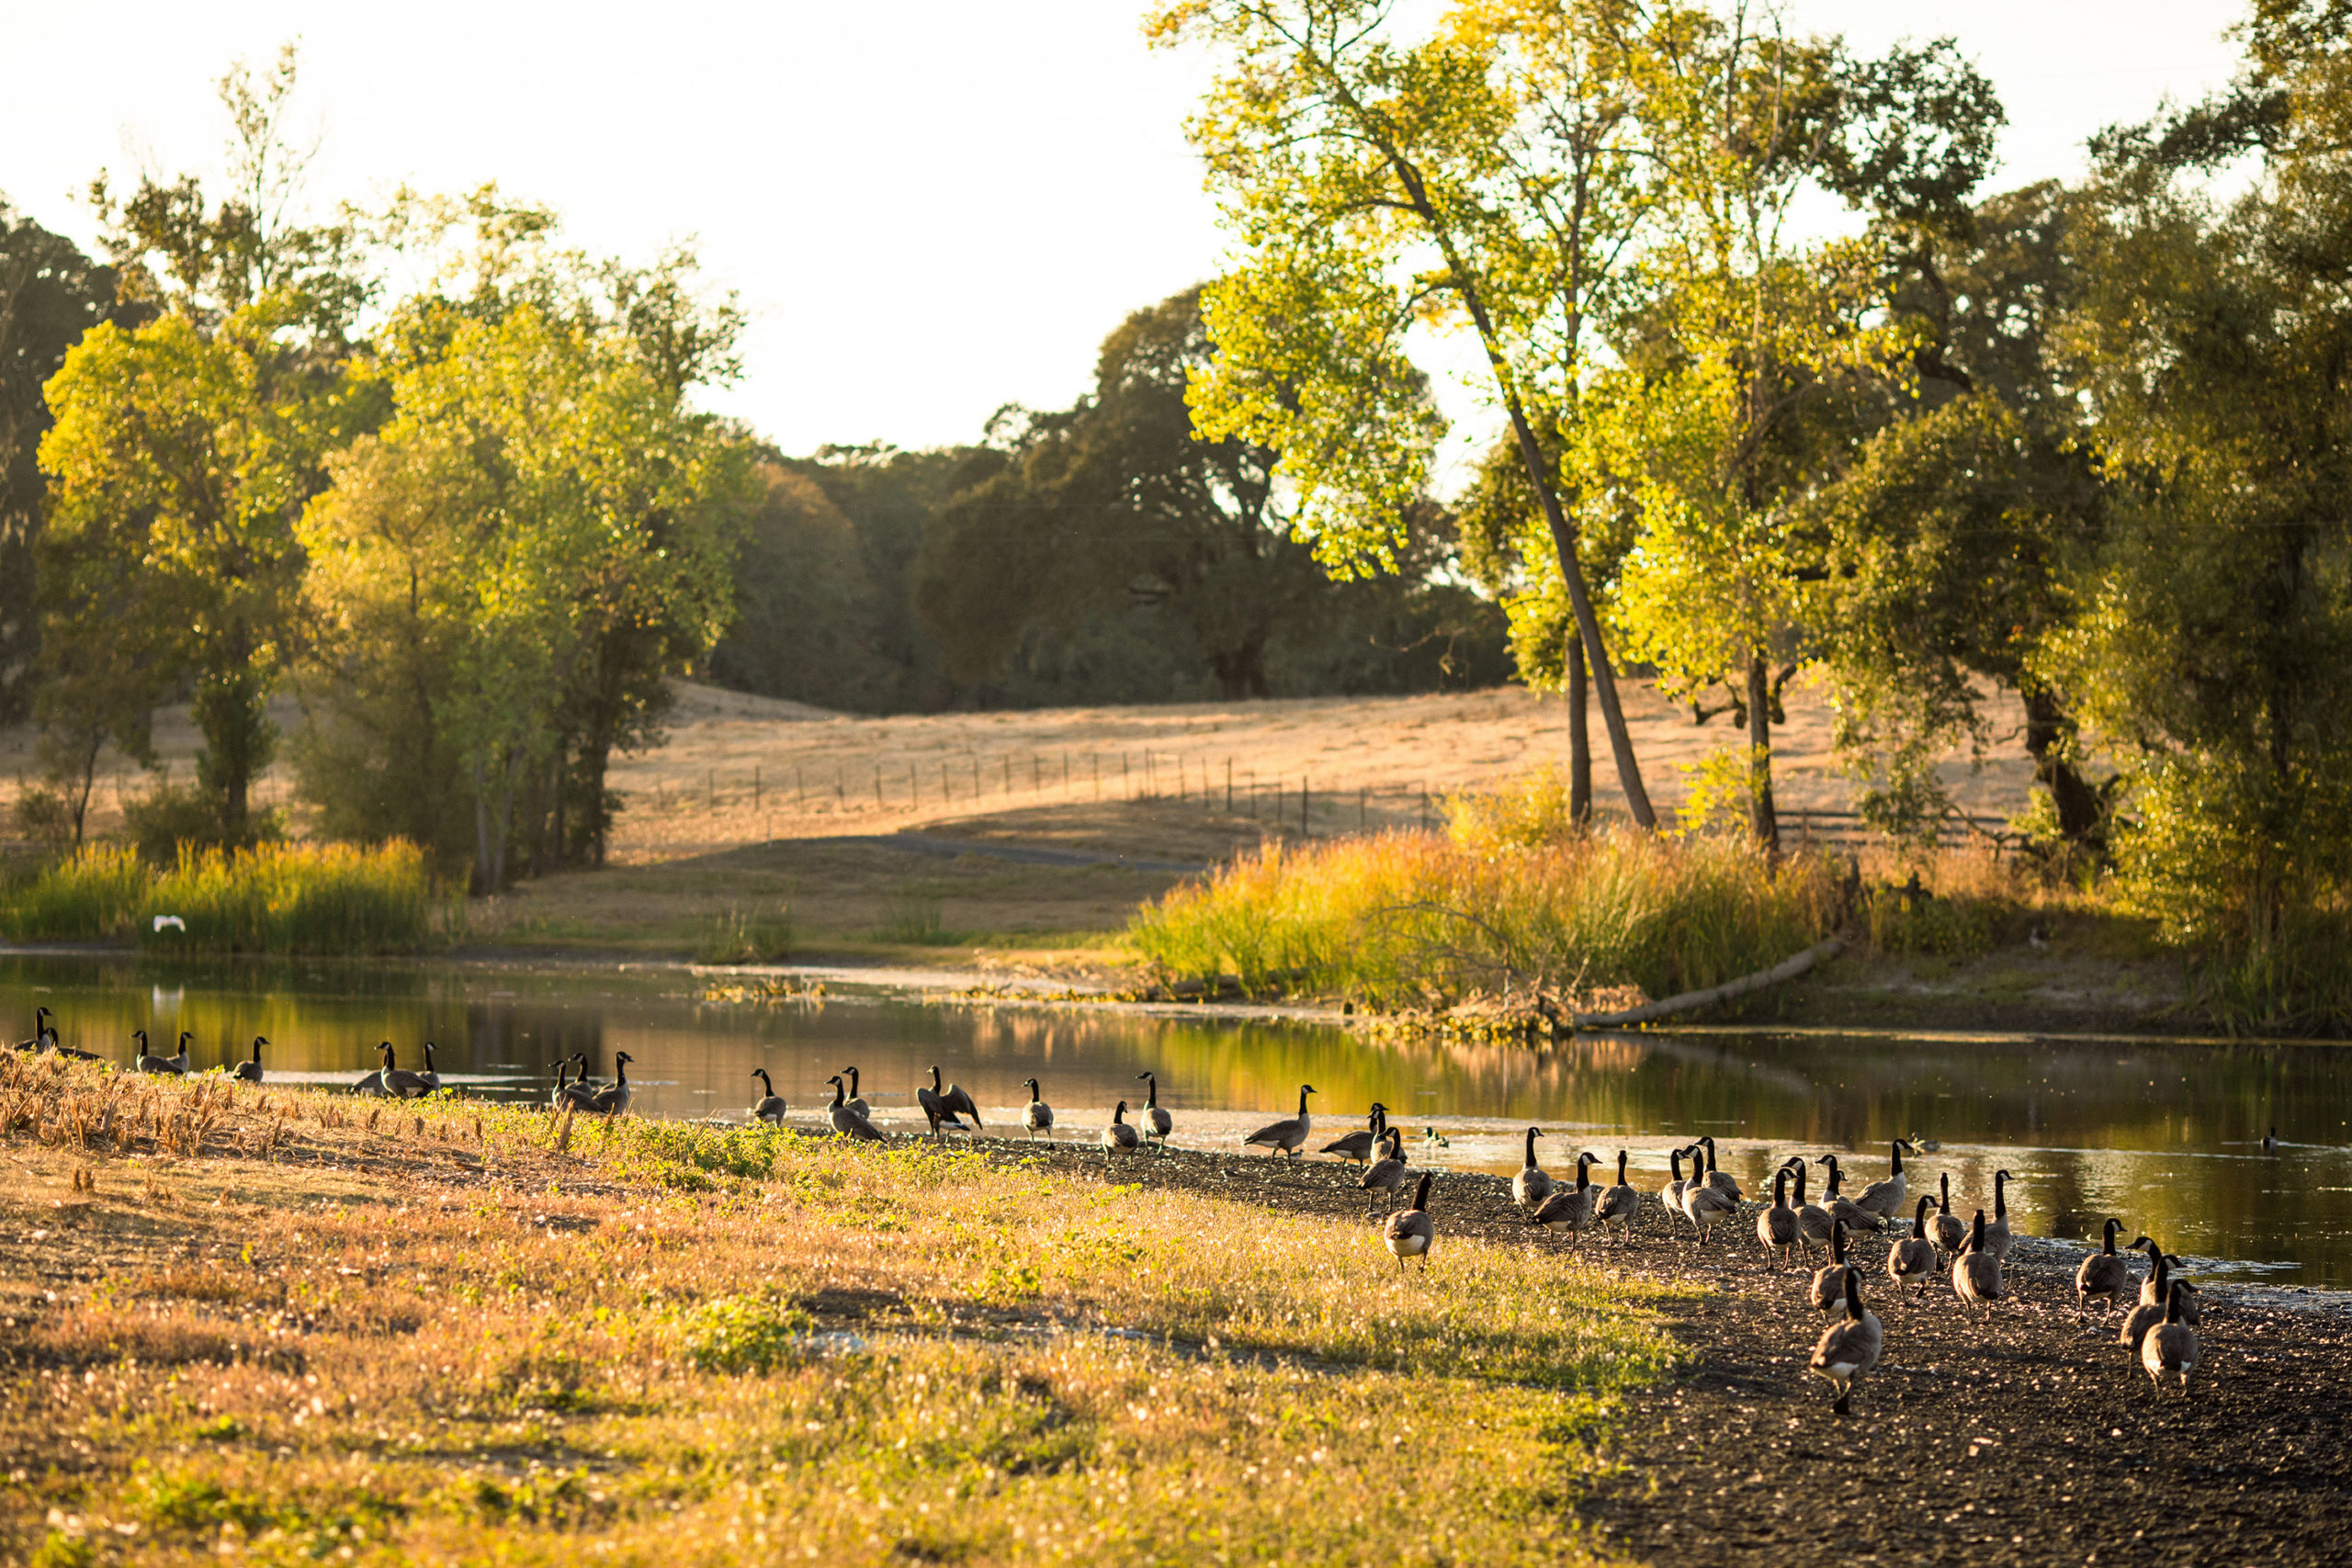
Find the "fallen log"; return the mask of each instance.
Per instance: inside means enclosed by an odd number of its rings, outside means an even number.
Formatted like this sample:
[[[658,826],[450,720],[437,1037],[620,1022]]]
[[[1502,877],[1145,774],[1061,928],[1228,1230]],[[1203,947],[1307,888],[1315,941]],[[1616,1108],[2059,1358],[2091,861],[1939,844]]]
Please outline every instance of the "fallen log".
[[[1685,1012],[1735,998],[1796,977],[1843,951],[1842,939],[1832,936],[1768,969],[1750,974],[1709,988],[1689,992],[1615,1012],[1571,1015],[1573,1025],[1578,1029],[1631,1024]]]

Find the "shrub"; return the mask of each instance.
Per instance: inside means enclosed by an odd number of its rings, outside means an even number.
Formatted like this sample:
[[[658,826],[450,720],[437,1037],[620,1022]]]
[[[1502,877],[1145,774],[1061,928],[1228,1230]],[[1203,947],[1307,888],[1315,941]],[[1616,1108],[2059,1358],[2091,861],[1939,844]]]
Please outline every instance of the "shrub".
[[[737,1374],[768,1371],[793,1358],[802,1339],[814,1329],[814,1319],[800,1307],[767,1297],[740,1294],[716,1297],[682,1314],[681,1336],[686,1359],[700,1371]]]
[[[876,935],[883,941],[909,945],[941,945],[954,942],[955,936],[944,929],[943,901],[936,896],[917,887],[905,887],[888,902]]]
[[[124,846],[90,845],[44,872],[26,886],[12,892],[0,911],[0,931],[15,941],[67,941],[104,939],[127,935],[143,909],[152,881],[135,851]]]
[[[756,964],[779,961],[788,956],[796,932],[788,905],[778,905],[773,912],[746,912],[731,906],[725,915],[716,918],[695,952],[695,963],[705,964]]]
[[[244,845],[223,846],[219,799],[198,784],[174,784],[167,782],[156,784],[147,795],[124,804],[125,831],[142,857],[153,864],[170,863],[183,845],[239,848]],[[283,830],[277,814],[256,809],[251,813],[248,833],[253,843],[281,839]]]

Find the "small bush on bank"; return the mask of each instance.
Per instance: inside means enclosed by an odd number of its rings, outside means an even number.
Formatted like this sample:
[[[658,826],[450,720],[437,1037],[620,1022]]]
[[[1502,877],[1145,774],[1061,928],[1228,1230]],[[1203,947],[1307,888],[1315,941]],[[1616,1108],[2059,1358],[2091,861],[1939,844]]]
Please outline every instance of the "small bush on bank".
[[[712,920],[693,954],[695,963],[705,964],[770,964],[788,957],[797,933],[788,906],[779,905],[770,911],[747,911],[736,906]]]

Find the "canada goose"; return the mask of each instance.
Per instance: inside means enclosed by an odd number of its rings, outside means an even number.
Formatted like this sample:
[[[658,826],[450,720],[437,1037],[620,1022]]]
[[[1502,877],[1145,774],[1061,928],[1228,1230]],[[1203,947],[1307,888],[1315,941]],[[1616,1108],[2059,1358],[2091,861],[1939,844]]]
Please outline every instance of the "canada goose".
[[[848,1092],[844,1103],[860,1116],[870,1120],[872,1113],[871,1108],[859,1092],[859,1068],[852,1065],[842,1070],[847,1080]]]
[[[1707,1184],[1728,1197],[1735,1207],[1744,1200],[1744,1194],[1737,1180],[1717,1169],[1715,1139],[1711,1135],[1701,1137],[1698,1142],[1705,1149],[1705,1168]]]
[[[755,1068],[750,1074],[763,1083],[763,1096],[749,1110],[752,1119],[779,1126],[783,1125],[787,1111],[786,1102],[775,1092],[770,1074],[766,1068]]]
[[[1537,1163],[1534,1147],[1534,1140],[1544,1135],[1538,1127],[1531,1126],[1526,1129],[1524,1140],[1525,1150],[1522,1167],[1511,1180],[1513,1200],[1522,1211],[1533,1208],[1549,1197],[1556,1185],[1551,1177]]]
[[[2010,1175],[2004,1169],[1997,1169],[1995,1174],[1994,1220],[1986,1228],[1984,1245],[1989,1247],[1993,1255],[2005,1262],[2012,1248],[2014,1240],[2007,1216],[2004,1187]]]
[[[1138,1078],[1148,1083],[1147,1105],[1139,1115],[1140,1129],[1144,1135],[1157,1142],[1163,1156],[1167,1151],[1167,1140],[1172,1129],[1172,1118],[1168,1111],[1158,1106],[1156,1078],[1152,1072],[1138,1074]]]
[[[383,1059],[379,1070],[381,1091],[396,1098],[415,1098],[426,1092],[423,1079],[416,1073],[397,1068],[394,1047],[390,1041],[379,1043],[378,1049]]]
[[[1815,1163],[1826,1166],[1828,1171],[1827,1182],[1821,1204],[1836,1221],[1843,1222],[1849,1230],[1883,1232],[1888,1224],[1887,1218],[1863,1209],[1841,1194],[1842,1170],[1839,1157],[1833,1153],[1819,1157]]]
[[[183,1076],[187,1069],[186,1048],[184,1043],[178,1057],[163,1057],[151,1055],[147,1032],[143,1031],[133,1031],[132,1035],[139,1047],[134,1063],[135,1070],[143,1074]],[[183,1043],[188,1037],[183,1034]]]
[[[258,1084],[263,1081],[261,1056],[262,1047],[269,1043],[265,1037],[256,1035],[252,1042],[251,1055],[248,1061],[234,1064],[231,1069],[231,1077],[237,1082]]]
[[[1842,1303],[1842,1279],[1848,1269],[1846,1251],[1847,1228],[1842,1221],[1835,1221],[1830,1240],[1831,1262],[1815,1273],[1809,1284],[1808,1300],[1815,1310],[1826,1314],[1836,1311]]]
[[[587,1077],[585,1053],[578,1053],[559,1066],[558,1082],[550,1103],[559,1110],[568,1103],[580,1111],[593,1110],[595,1087]],[[576,1069],[576,1076],[569,1082],[564,1081],[564,1071],[568,1067]]]
[[[1788,1201],[1789,1168],[1784,1167],[1774,1173],[1772,1204],[1759,1212],[1756,1220],[1756,1235],[1769,1259],[1775,1250],[1779,1251],[1781,1266],[1785,1267],[1799,1239],[1796,1217]]]
[[[2201,1353],[2198,1334],[2184,1319],[2185,1282],[2173,1281],[2169,1288],[2162,1318],[2146,1335],[2140,1347],[2142,1363],[2150,1375],[2153,1388],[2160,1393],[2165,1374],[2177,1374],[2185,1397]]]
[[[36,1029],[33,1038],[17,1043],[15,1048],[23,1053],[37,1054],[51,1049],[53,1044],[52,1032],[47,1021],[50,1016],[50,1010],[43,1006],[38,1006],[36,1011]]]
[[[968,1117],[975,1132],[984,1130],[984,1124],[973,1099],[958,1085],[949,1084],[941,1093],[943,1102],[948,1110],[961,1117]],[[935,1066],[932,1068],[934,1089],[939,1086],[939,1070]]]
[[[1907,1184],[1902,1162],[1902,1154],[1911,1151],[1906,1140],[1895,1139],[1891,1142],[1891,1165],[1889,1177],[1883,1180],[1868,1184],[1854,1200],[1858,1206],[1883,1218],[1894,1218],[1906,1202]]]
[[[560,1109],[566,1100],[570,1086],[568,1079],[571,1065],[569,1057],[559,1060],[555,1084],[550,1092],[550,1104],[552,1108]]]
[[[1055,1115],[1050,1105],[1043,1101],[1038,1080],[1033,1077],[1023,1081],[1023,1086],[1031,1089],[1031,1100],[1023,1109],[1022,1117],[1023,1124],[1033,1141],[1042,1130],[1050,1142]]]
[[[1407,1172],[1407,1162],[1401,1132],[1392,1128],[1386,1136],[1384,1156],[1374,1163],[1360,1178],[1359,1187],[1375,1197],[1386,1195],[1393,1212]],[[1373,1212],[1368,1203],[1367,1215]]]
[[[2000,1257],[1989,1251],[1984,1211],[1975,1212],[1970,1241],[1952,1263],[1951,1277],[1954,1292],[1963,1303],[1985,1306],[1987,1310],[2003,1296],[2003,1273]]]
[[[1371,1155],[1385,1127],[1385,1107],[1375,1101],[1371,1105],[1366,1127],[1351,1132],[1325,1145],[1319,1152],[1354,1160],[1363,1168],[1368,1166]]]
[[[582,1050],[574,1053],[570,1059],[573,1066],[572,1091],[592,1096],[602,1086],[590,1070],[588,1052]]]
[[[1902,1297],[1902,1285],[1915,1280],[1919,1281],[1918,1296],[1924,1297],[1928,1280],[1939,1271],[1936,1247],[1928,1235],[1927,1216],[1936,1200],[1924,1194],[1918,1201],[1911,1235],[1897,1239],[1891,1246],[1884,1270],[1895,1286],[1898,1298]]]
[[[594,1092],[590,1109],[607,1116],[617,1116],[627,1111],[633,1099],[633,1087],[627,1081],[626,1066],[634,1059],[628,1052],[618,1052],[614,1058],[616,1077],[613,1084]]]
[[[1942,1146],[1939,1141],[1915,1133],[1907,1140],[1914,1151],[1918,1153],[1934,1154],[1941,1151]]]
[[[435,1045],[433,1042],[427,1041],[423,1043],[422,1049],[425,1059],[425,1070],[417,1076],[426,1086],[427,1094],[437,1093],[442,1086],[435,1061]]]
[[[950,1104],[946,1094],[943,1091],[940,1069],[935,1065],[930,1068],[932,1081],[929,1087],[918,1087],[915,1098],[927,1119],[931,1134],[944,1142],[944,1128],[950,1127],[965,1130],[957,1109]]]
[[[1612,1226],[1617,1229],[1622,1239],[1630,1239],[1634,1220],[1640,1208],[1640,1195],[1629,1182],[1626,1175],[1627,1151],[1621,1149],[1617,1156],[1617,1182],[1603,1194],[1595,1206],[1594,1216],[1606,1235]]]
[[[1660,1190],[1659,1195],[1662,1205],[1671,1216],[1683,1215],[1682,1195],[1687,1184],[1681,1170],[1681,1162],[1684,1156],[1691,1152],[1689,1148],[1679,1148],[1669,1152],[1670,1179]]]
[[[1736,1213],[1736,1201],[1724,1190],[1695,1175],[1683,1186],[1682,1201],[1685,1216],[1692,1223],[1701,1245],[1704,1244],[1713,1226]]]
[[[1598,1192],[1589,1183],[1589,1168],[1600,1157],[1588,1152],[1578,1156],[1574,1187],[1557,1186],[1529,1214],[1527,1223],[1554,1229],[1566,1229],[1572,1235],[1572,1247],[1580,1247],[1582,1231],[1591,1223]]]
[[[1957,1254],[1969,1239],[1969,1225],[1951,1212],[1949,1191],[1951,1176],[1947,1172],[1939,1174],[1936,1217],[1933,1223],[1932,1238],[1939,1250],[1948,1257]]]
[[[836,1133],[856,1141],[885,1142],[885,1135],[873,1126],[865,1114],[856,1110],[847,1100],[844,1080],[839,1074],[826,1080],[836,1089],[835,1098],[829,1109],[829,1122]]]
[[[355,1083],[352,1092],[357,1097],[385,1097],[388,1092],[384,1086],[381,1067],[368,1073]]]
[[[1299,1093],[1299,1109],[1296,1117],[1269,1124],[1248,1135],[1243,1141],[1245,1146],[1267,1146],[1271,1151],[1295,1158],[1309,1134],[1311,1124],[1307,1108],[1307,1097],[1316,1091],[1311,1086],[1302,1085]]]
[[[1814,1349],[1808,1368],[1832,1383],[1838,1393],[1832,1410],[1840,1415],[1847,1414],[1853,1383],[1878,1365],[1883,1348],[1883,1329],[1880,1319],[1862,1305],[1860,1291],[1860,1271],[1848,1268],[1843,1277],[1844,1318],[1826,1328]]]
[[[2137,1299],[2139,1304],[2160,1310],[2164,1306],[2169,1283],[2174,1281],[2170,1271],[2184,1267],[2182,1258],[2163,1252],[2154,1240],[2143,1235],[2135,1239],[2129,1251],[2144,1247],[2148,1250],[2152,1262],[2150,1273],[2142,1280]],[[2199,1292],[2193,1283],[2180,1281],[2184,1286],[2184,1317],[2191,1325],[2202,1325],[2199,1303]]]
[[[1124,1122],[1128,1103],[1122,1099],[1115,1106],[1113,1122],[1102,1129],[1100,1140],[1104,1150],[1107,1163],[1113,1155],[1123,1152],[1133,1153],[1139,1146],[1140,1139],[1136,1129]]]
[[[1438,1132],[1434,1125],[1428,1125],[1420,1141],[1429,1147],[1441,1149],[1450,1147],[1450,1139]]]
[[[2130,1260],[2117,1252],[2116,1238],[2122,1222],[2110,1216],[2104,1223],[2103,1251],[2084,1258],[2075,1275],[2078,1313],[2086,1310],[2088,1298],[2095,1296],[2104,1297],[2111,1304],[2131,1281]]]
[[[1431,1180],[1430,1174],[1424,1172],[1419,1176],[1412,1203],[1408,1209],[1389,1215],[1384,1229],[1384,1240],[1397,1261],[1402,1274],[1406,1258],[1412,1256],[1422,1256],[1426,1271],[1429,1253],[1434,1241],[1434,1226],[1428,1212],[1428,1200]]]
[[[2275,1124],[2268,1129],[2261,1143],[2261,1146],[2266,1153],[2277,1153],[2280,1145]]]
[[[1826,1209],[1809,1201],[1806,1196],[1807,1165],[1803,1156],[1796,1156],[1781,1168],[1791,1171],[1796,1189],[1792,1213],[1800,1242],[1810,1258],[1815,1244],[1825,1244],[1830,1239],[1835,1218]]]

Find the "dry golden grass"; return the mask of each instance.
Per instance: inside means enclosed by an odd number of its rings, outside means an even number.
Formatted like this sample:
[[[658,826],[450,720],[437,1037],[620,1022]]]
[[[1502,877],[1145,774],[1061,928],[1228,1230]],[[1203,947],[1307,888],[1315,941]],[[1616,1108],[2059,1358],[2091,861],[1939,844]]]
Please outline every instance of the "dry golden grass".
[[[1645,1307],[1660,1293],[1526,1245],[1445,1235],[1430,1271],[1401,1279],[1367,1225],[1132,1182],[1055,1161],[654,1122],[563,1126],[543,1111],[456,1103],[386,1105],[300,1091],[144,1079],[14,1056],[0,1060],[1,1225],[1,1552],[39,1562],[164,1562],[216,1553],[265,1562],[723,1563],[740,1562],[1593,1561],[1572,1508],[1620,1390],[1665,1371],[1677,1355]]]

